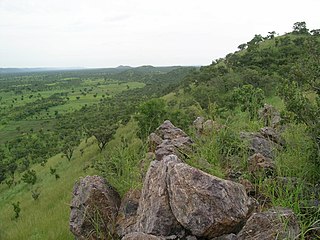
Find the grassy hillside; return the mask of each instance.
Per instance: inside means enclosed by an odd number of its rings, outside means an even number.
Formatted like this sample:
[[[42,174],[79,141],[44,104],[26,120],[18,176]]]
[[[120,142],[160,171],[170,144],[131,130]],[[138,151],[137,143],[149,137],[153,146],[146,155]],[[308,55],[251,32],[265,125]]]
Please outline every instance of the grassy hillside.
[[[37,173],[37,182],[33,187],[22,182],[10,188],[5,185],[1,185],[0,192],[0,239],[73,239],[72,235],[69,230],[68,224],[69,214],[69,206],[71,199],[71,192],[75,181],[84,176],[97,173],[97,172],[89,167],[100,157],[97,145],[91,137],[86,144],[83,141],[76,151],[73,158],[70,162],[65,158],[61,158],[61,155],[59,154],[49,159],[45,166],[36,165],[32,167]],[[21,213],[19,219],[14,219],[14,213],[12,203],[20,202]],[[40,195],[37,200],[33,200],[31,190],[39,190]],[[50,167],[55,168],[60,177],[57,181],[55,176],[50,174]],[[80,149],[85,149],[82,157],[80,151]]]
[[[320,81],[320,35],[311,33],[301,30],[277,37],[272,34],[265,37],[258,35],[246,43],[239,46],[240,50],[199,69],[173,67],[155,68],[147,65],[136,69],[95,70],[41,74],[2,76],[0,86],[4,95],[0,100],[2,119],[0,131],[3,140],[0,150],[0,213],[0,239],[73,239],[68,229],[69,206],[73,184],[81,176],[97,173],[105,177],[123,195],[129,188],[140,188],[144,173],[151,159],[144,159],[147,148],[147,136],[167,118],[189,134],[195,142],[195,151],[188,156],[187,163],[217,176],[227,178],[233,173],[240,176],[238,180],[248,180],[253,186],[252,196],[259,201],[261,211],[274,206],[291,207],[298,217],[302,232],[301,239],[313,239],[308,235],[320,217],[319,205],[320,193],[317,187],[320,182]],[[275,151],[274,162],[275,168],[274,175],[267,178],[257,177],[248,170],[248,143],[239,137],[241,132],[257,132],[265,124],[256,113],[265,103],[272,104],[280,113],[282,120],[278,132],[286,143],[285,147]],[[197,134],[191,124],[199,116],[215,121],[216,127],[213,131],[205,134]],[[34,187],[18,180],[30,169],[35,170],[38,179]],[[45,162],[48,155],[63,151],[66,156],[69,151],[73,152],[71,162],[59,155],[49,158],[44,167],[38,163]],[[37,102],[42,110],[34,109],[35,98],[42,99],[36,94],[29,95],[34,91],[42,91],[44,98]],[[13,203],[20,202],[21,214],[14,220]],[[34,111],[17,119],[11,118],[26,109]],[[40,192],[39,200],[32,199],[31,190]],[[55,168],[61,178],[57,179],[50,172],[50,168]],[[289,179],[293,184],[279,185],[280,179]],[[51,93],[68,92],[68,97]],[[101,97],[108,89],[108,96]],[[47,116],[51,122],[43,122]],[[89,137],[88,143],[82,140]]]

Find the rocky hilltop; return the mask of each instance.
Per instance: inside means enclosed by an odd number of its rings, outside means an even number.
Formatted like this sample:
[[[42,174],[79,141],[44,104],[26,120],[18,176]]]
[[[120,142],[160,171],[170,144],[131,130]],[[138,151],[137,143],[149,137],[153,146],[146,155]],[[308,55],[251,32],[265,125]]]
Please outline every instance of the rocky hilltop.
[[[74,186],[73,197],[71,205],[70,228],[76,239],[104,239],[145,240],[183,239],[190,240],[204,239],[227,240],[261,239],[265,240],[278,239],[295,239],[300,233],[299,224],[292,210],[281,208],[272,208],[265,211],[259,211],[257,200],[250,196],[250,183],[242,183],[236,179],[225,180],[208,174],[185,163],[188,152],[194,151],[192,139],[184,132],[169,121],[165,121],[149,138],[150,149],[155,155],[154,160],[150,164],[145,177],[142,190],[131,190],[121,199],[116,190],[104,178],[97,176],[88,176],[79,180]],[[273,168],[272,151],[273,147],[281,147],[284,143],[275,132],[275,119],[270,119],[269,113],[266,125],[259,133],[241,133],[242,137],[248,141],[252,155],[248,161],[249,169],[255,174],[272,174]],[[199,133],[203,130],[202,120],[198,119],[196,123]],[[206,122],[205,126],[206,130],[214,127]],[[266,114],[267,110],[261,114]]]

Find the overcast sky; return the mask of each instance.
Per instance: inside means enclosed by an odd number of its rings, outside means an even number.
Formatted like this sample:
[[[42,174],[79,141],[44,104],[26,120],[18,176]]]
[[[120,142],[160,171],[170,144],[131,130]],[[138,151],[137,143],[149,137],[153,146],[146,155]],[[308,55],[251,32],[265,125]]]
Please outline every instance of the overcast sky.
[[[132,66],[147,65],[161,66],[168,65],[208,65],[214,60],[236,50],[239,44],[249,41],[256,34],[266,35],[268,31],[275,31],[282,34],[291,31],[293,23],[300,21],[305,21],[309,29],[320,28],[320,0],[267,0],[263,1],[253,0],[152,0],[0,0],[0,67],[109,67],[121,65],[128,65]]]

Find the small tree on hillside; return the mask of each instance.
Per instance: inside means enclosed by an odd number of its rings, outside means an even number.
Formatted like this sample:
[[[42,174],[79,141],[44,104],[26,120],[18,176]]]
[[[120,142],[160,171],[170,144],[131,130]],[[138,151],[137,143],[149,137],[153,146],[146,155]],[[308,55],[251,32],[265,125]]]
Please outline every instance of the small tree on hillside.
[[[139,130],[139,137],[141,138],[145,138],[153,131],[165,120],[167,112],[166,112],[164,100],[160,99],[153,99],[144,103],[140,106],[139,111],[135,118],[138,122]]]
[[[36,183],[37,178],[35,170],[28,170],[27,172],[23,174],[22,179],[25,183],[33,185]]]
[[[98,126],[95,128],[90,130],[92,136],[93,135],[95,137],[98,142],[98,146],[101,152],[104,148],[105,148],[106,144],[111,140],[116,132],[118,125],[116,124],[111,124],[109,125],[104,126],[102,125]]]

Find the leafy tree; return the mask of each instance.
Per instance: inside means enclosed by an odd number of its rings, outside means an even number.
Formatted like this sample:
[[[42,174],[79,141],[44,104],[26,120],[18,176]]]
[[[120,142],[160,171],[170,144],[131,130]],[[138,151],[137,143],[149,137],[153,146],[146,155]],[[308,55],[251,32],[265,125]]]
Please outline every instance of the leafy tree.
[[[139,131],[139,137],[144,139],[153,131],[165,120],[167,112],[165,108],[166,105],[163,99],[151,99],[140,106],[138,110],[138,114],[134,118],[138,121]]]
[[[111,124],[110,122],[110,125],[102,126],[104,125],[97,126],[97,127],[90,130],[91,134],[95,137],[98,142],[98,146],[101,152],[104,148],[105,148],[106,144],[111,140],[116,132],[118,125],[116,124]]]
[[[247,44],[243,43],[245,44],[240,44],[238,47],[239,50],[243,50],[247,48]]]
[[[306,22],[302,21],[304,22],[298,22],[294,23],[293,28],[293,33],[296,34],[309,34],[309,30],[307,29]]]
[[[35,170],[28,170],[27,172],[23,174],[22,179],[25,183],[33,185],[36,183],[37,178]]]

